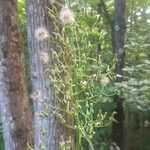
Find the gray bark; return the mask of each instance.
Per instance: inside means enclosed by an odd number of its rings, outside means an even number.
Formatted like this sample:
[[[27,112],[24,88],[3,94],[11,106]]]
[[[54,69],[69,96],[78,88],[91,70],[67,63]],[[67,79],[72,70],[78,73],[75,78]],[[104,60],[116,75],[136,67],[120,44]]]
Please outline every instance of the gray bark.
[[[115,52],[117,55],[117,62],[118,60],[116,67],[116,74],[119,76],[116,76],[118,82],[122,81],[123,71],[124,64],[125,60],[125,47],[124,49],[125,35],[126,26],[125,19],[125,0],[115,0],[115,11],[114,28],[114,46]]]
[[[49,0],[27,0],[27,11],[28,21],[27,25],[28,37],[28,43],[30,59],[31,69],[31,70],[32,92],[37,95],[33,97],[34,109],[34,120],[35,136],[34,134],[35,140],[35,150],[40,150],[38,149],[43,148],[46,150],[56,150],[60,149],[59,143],[61,140],[61,136],[63,136],[65,140],[72,134],[69,134],[69,130],[65,128],[53,114],[54,109],[51,106],[57,107],[56,106],[58,102],[55,98],[49,75],[45,73],[45,69],[43,64],[41,60],[41,53],[44,52],[50,54],[51,54],[51,46],[48,40],[39,41],[39,40],[35,38],[35,30],[40,27],[44,27],[47,31],[52,31],[53,28],[51,23],[48,18],[48,12],[47,7],[49,7]],[[42,113],[46,113],[49,115],[43,116],[39,115]],[[50,59],[50,64],[52,67],[52,62]]]
[[[117,56],[116,73],[116,82],[121,82],[123,78],[123,70],[125,59],[125,51],[124,47],[125,37],[125,31],[126,27],[125,20],[125,0],[115,0],[115,6],[114,31],[113,29],[114,33],[114,51]],[[118,114],[115,115],[115,119],[116,119],[118,123],[114,122],[112,132],[113,132],[112,136],[114,141],[121,149],[121,150],[123,149],[124,133],[124,120],[123,103],[123,98],[118,95],[117,94],[114,98],[114,102],[115,101],[117,106],[116,107],[114,111]]]
[[[27,91],[25,81],[25,74],[23,62],[23,44],[21,35],[19,29],[17,14],[16,5],[16,0],[0,0],[0,111],[2,119],[2,123],[3,131],[5,146],[5,150],[27,150],[27,143],[32,144],[32,121],[31,112],[29,106]]]

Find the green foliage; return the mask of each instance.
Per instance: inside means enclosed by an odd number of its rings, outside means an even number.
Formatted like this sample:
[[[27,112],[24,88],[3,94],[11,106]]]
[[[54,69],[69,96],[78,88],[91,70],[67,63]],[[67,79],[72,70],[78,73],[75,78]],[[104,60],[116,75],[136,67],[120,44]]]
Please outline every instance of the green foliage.
[[[4,149],[3,136],[2,129],[2,125],[0,123],[0,150],[3,150]]]
[[[149,68],[149,60],[150,52],[149,54],[150,43],[148,39],[150,38],[149,25],[149,23],[147,22],[150,18],[149,17],[149,11],[148,13],[150,1],[133,1],[131,0],[127,2],[127,26],[126,43],[125,48],[126,46],[126,57],[127,67],[124,68],[125,74],[125,81],[120,84],[123,90],[124,97],[126,98],[124,103],[126,108],[130,108],[132,110],[131,111],[144,115],[148,115],[149,112],[150,100],[149,101],[150,95],[148,94],[150,91],[150,82],[149,73],[150,75]]]
[[[52,83],[55,90],[55,94],[59,102],[63,107],[61,108],[56,108],[54,113],[60,120],[64,125],[76,131],[76,145],[77,149],[84,149],[88,145],[93,150],[94,150],[96,146],[100,146],[105,139],[100,137],[107,132],[110,127],[111,123],[114,119],[113,118],[112,110],[105,112],[106,110],[102,105],[112,103],[111,95],[112,97],[114,94],[113,88],[107,88],[110,81],[114,79],[112,72],[114,68],[114,65],[110,66],[102,61],[100,54],[98,52],[98,48],[101,38],[101,34],[99,31],[99,17],[97,12],[92,8],[90,4],[84,3],[81,6],[79,2],[74,3],[70,7],[74,12],[75,16],[75,20],[72,19],[74,16],[65,17],[72,20],[71,21],[63,20],[63,25],[61,21],[62,19],[54,5],[50,11],[50,15],[53,20],[54,24],[54,30],[53,35],[50,40],[56,46],[53,50],[52,55],[54,66],[52,67],[48,66],[48,64],[45,64],[47,72],[51,73],[50,74]],[[65,119],[66,114],[75,119],[75,124],[73,127],[69,125]],[[68,14],[72,16],[72,13]],[[69,12],[71,10],[66,10]],[[64,21],[66,21],[65,25]]]
[[[141,150],[141,149],[145,150],[149,150],[150,146],[149,140],[149,136],[148,138],[140,139],[136,139],[136,141],[133,146],[135,149],[136,150]]]
[[[26,9],[25,11],[26,7],[25,0],[18,0],[17,7],[18,13],[18,17],[20,25],[20,27],[23,39],[24,47],[24,59],[26,72],[27,82],[27,88],[30,94],[31,90],[31,83],[30,79],[31,81],[30,72],[30,68],[29,59],[29,55],[27,45],[27,35],[26,20],[27,22],[26,16],[27,18],[26,13]]]
[[[149,97],[150,87],[150,79],[145,79],[143,76],[143,74],[150,73],[150,69],[149,67],[150,63],[148,60],[144,63],[133,67],[128,67],[124,68],[124,71],[126,71],[128,76],[125,77],[129,80],[127,80],[121,83],[117,83],[117,86],[121,87],[121,92],[122,90],[125,99],[124,104],[125,104],[125,108],[127,108],[131,111],[135,112],[140,115],[145,115],[147,116],[150,112],[150,107],[149,109],[150,103]]]
[[[26,30],[26,25],[25,27],[26,21],[26,17],[25,4],[25,0],[18,0],[17,6],[18,12],[19,21],[20,21],[21,30],[24,31]]]
[[[56,47],[51,54],[55,65],[52,67],[45,63],[45,72],[50,74],[55,91],[56,96],[62,107],[57,108],[54,106],[50,106],[55,110],[54,113],[64,125],[76,131],[77,149],[87,149],[88,146],[92,149],[108,150],[111,144],[110,138],[113,118],[113,108],[115,108],[115,104],[113,102],[113,97],[115,93],[122,95],[124,98],[124,110],[128,115],[128,111],[138,115],[143,119],[149,117],[150,109],[150,70],[149,66],[150,48],[150,26],[148,20],[150,20],[149,14],[147,10],[150,9],[150,0],[128,0],[127,3],[126,19],[127,17],[126,50],[126,66],[124,69],[125,74],[123,83],[114,84],[115,79],[113,74],[115,67],[115,61],[112,54],[111,35],[110,25],[103,15],[103,12],[98,9],[98,6],[101,0],[67,0],[67,4],[74,13],[75,15],[75,22],[71,24],[62,25],[58,17],[60,15],[54,5],[49,11],[50,13],[50,17],[54,23],[55,31],[50,39],[52,44]],[[18,13],[21,29],[25,43],[26,48],[27,46],[26,31],[26,23],[25,0],[18,0]],[[142,138],[139,133],[138,136],[133,143],[133,149],[139,149],[149,150],[149,140]],[[114,1],[110,0],[106,0],[105,3],[111,19],[113,20],[114,10]],[[30,80],[29,69],[28,53],[25,49],[25,61],[27,68],[28,81]],[[75,118],[75,126],[69,126],[69,124],[65,118],[66,115]],[[63,141],[60,143],[62,149],[69,149],[70,141]],[[3,150],[3,146],[2,129],[0,129],[0,149]],[[30,82],[28,82],[28,88],[30,91]],[[128,119],[127,114],[125,119]]]

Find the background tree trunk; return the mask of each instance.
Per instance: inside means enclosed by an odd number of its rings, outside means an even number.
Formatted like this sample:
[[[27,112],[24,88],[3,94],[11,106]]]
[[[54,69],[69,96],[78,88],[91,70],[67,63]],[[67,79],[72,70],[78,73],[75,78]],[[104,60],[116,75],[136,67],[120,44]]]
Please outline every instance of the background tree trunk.
[[[30,110],[28,96],[26,86],[25,76],[25,72],[23,63],[23,43],[21,34],[19,29],[16,6],[17,2],[16,0],[0,0],[0,111],[2,118],[3,131],[5,144],[5,150],[27,150],[27,143],[32,144],[32,139],[33,135],[32,128],[32,115]]]
[[[71,139],[73,136],[72,131],[71,133],[69,129],[65,128],[53,114],[54,109],[50,106],[57,107],[58,103],[54,95],[54,94],[49,75],[45,73],[45,68],[43,63],[42,62],[41,57],[43,52],[49,55],[51,55],[52,45],[50,45],[50,43],[47,39],[41,41],[36,38],[35,37],[35,30],[39,28],[39,27],[43,27],[46,30],[52,32],[53,29],[52,22],[49,21],[48,10],[47,8],[50,7],[49,0],[27,0],[27,11],[28,21],[27,25],[28,35],[28,43],[30,59],[31,67],[31,73],[32,87],[33,95],[37,95],[33,97],[34,102],[34,118],[35,136],[34,134],[35,140],[35,150],[40,150],[38,149],[43,148],[47,150],[56,150],[60,149],[59,142],[61,142],[61,137],[65,138],[64,139],[64,140],[68,140],[70,135]],[[52,61],[50,58],[49,63],[49,65],[52,66]],[[46,115],[40,115],[41,113],[44,114],[48,114]]]
[[[125,22],[125,0],[115,0],[115,6],[114,31],[114,47],[115,53],[117,56],[116,73],[116,80],[117,82],[121,82],[122,81],[123,71],[125,55],[124,43],[125,39],[125,27],[126,29]],[[113,135],[112,135],[114,142],[116,142],[121,149],[122,150],[123,148],[124,134],[124,130],[123,126],[124,122],[124,116],[122,103],[123,99],[119,96],[116,95],[114,98],[115,101],[117,105],[115,110],[117,114],[115,115],[115,119],[116,119],[118,123],[113,122]]]

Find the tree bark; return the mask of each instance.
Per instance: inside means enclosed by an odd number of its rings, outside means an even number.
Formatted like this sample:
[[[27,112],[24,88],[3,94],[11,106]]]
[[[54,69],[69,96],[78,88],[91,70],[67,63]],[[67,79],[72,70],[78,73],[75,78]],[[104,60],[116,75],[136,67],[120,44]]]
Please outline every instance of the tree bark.
[[[125,59],[125,51],[124,47],[125,35],[125,28],[126,30],[125,21],[125,0],[115,0],[115,6],[114,31],[114,47],[115,53],[117,56],[116,73],[116,82],[121,82],[122,80],[123,74],[123,70]],[[124,121],[124,115],[122,103],[123,103],[123,98],[117,95],[114,97],[114,101],[115,101],[117,105],[116,106],[115,112],[116,111],[115,119],[116,119],[118,123],[113,122],[113,132],[112,137],[114,141],[115,142],[116,142],[121,149],[121,150],[123,149],[124,133],[124,125],[123,127]]]
[[[16,9],[17,1],[15,0],[0,0],[0,111],[2,118],[3,133],[4,137],[5,146],[5,150],[27,150],[27,143],[32,144],[33,137],[32,124],[32,115],[30,109],[28,96],[26,86],[25,72],[24,68],[23,51],[23,42],[21,34],[19,28],[17,13],[17,7]]]
[[[50,5],[49,0],[27,0],[27,11],[28,21],[27,25],[28,37],[28,43],[30,59],[31,67],[32,90],[35,96],[33,100],[34,106],[34,118],[35,136],[34,134],[35,140],[35,150],[40,150],[38,149],[43,148],[46,150],[59,150],[60,148],[61,137],[63,137],[64,141],[69,140],[69,136],[72,140],[73,138],[73,133],[68,129],[63,126],[60,122],[53,114],[54,109],[52,108],[58,107],[58,102],[54,95],[54,90],[51,84],[50,78],[48,74],[45,73],[45,67],[41,59],[41,53],[45,53],[50,55],[49,66],[53,66],[52,58],[51,53],[52,55],[52,46],[48,40],[47,39],[43,40],[38,40],[35,36],[35,32],[37,28],[42,27],[51,33],[53,32],[53,23],[49,20],[50,16],[48,14],[48,9],[46,8],[50,7]],[[42,116],[39,114],[44,113],[48,114],[46,116]],[[73,146],[73,141],[70,149],[74,149]]]
[[[125,43],[125,31],[126,27],[125,22],[125,0],[115,0],[115,11],[114,28],[114,44],[115,52],[117,55],[117,60],[116,71],[116,75],[119,75],[115,77],[117,77],[117,82],[121,82],[122,81],[123,71],[125,56],[124,41]]]

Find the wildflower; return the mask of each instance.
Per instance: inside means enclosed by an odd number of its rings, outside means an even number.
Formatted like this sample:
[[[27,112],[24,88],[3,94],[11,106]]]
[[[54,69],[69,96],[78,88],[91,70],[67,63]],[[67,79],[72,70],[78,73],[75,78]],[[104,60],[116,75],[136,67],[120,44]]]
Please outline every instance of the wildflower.
[[[43,27],[38,27],[35,31],[35,38],[40,41],[42,41],[49,38],[49,32]]]
[[[80,82],[82,86],[86,86],[87,84],[87,82],[86,81],[82,81]]]
[[[97,75],[95,74],[93,74],[92,77],[94,80],[97,80]]]
[[[102,85],[102,86],[106,86],[109,82],[109,78],[107,77],[102,77],[102,79],[100,81]]]
[[[75,22],[75,17],[73,12],[66,6],[64,6],[60,11],[59,15],[59,19],[62,23],[62,24],[66,25],[64,24],[73,23]]]
[[[98,76],[95,74],[93,74],[92,77],[95,78]]]
[[[41,52],[41,60],[44,64],[48,64],[49,62],[49,54],[46,52]]]

